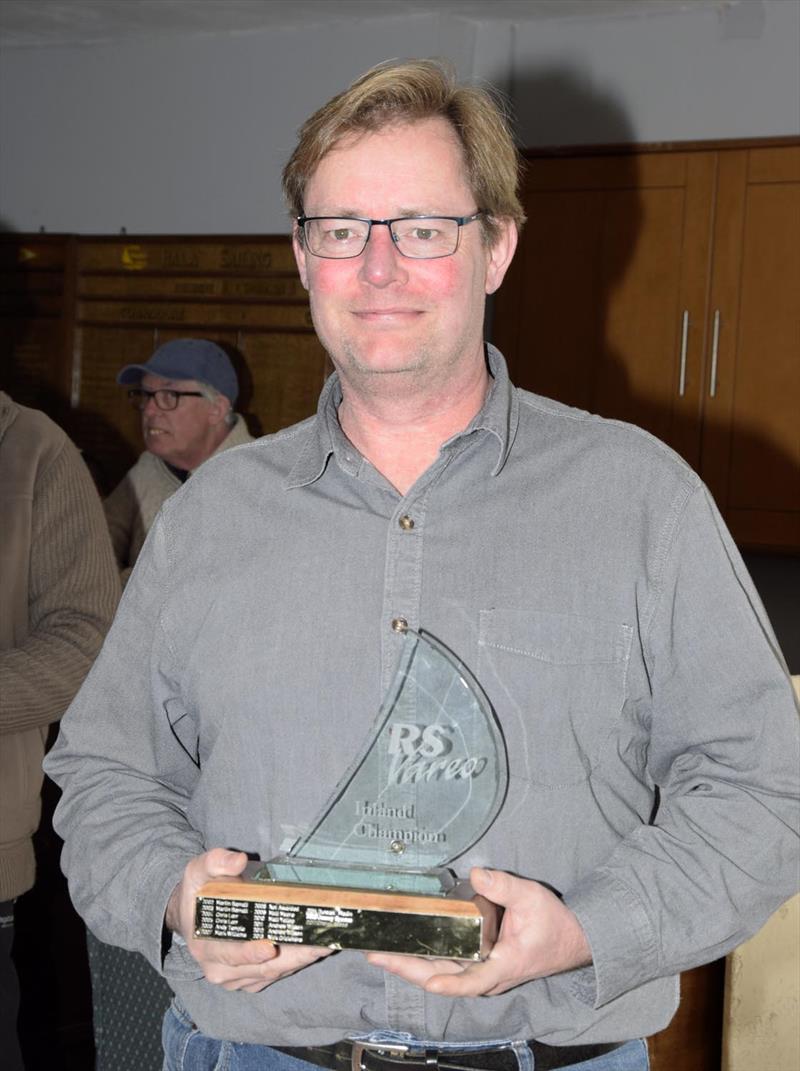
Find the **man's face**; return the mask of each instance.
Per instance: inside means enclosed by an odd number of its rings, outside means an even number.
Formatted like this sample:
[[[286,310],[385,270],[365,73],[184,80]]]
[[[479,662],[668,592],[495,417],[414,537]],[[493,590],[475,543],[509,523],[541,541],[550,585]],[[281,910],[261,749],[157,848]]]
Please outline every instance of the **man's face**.
[[[142,413],[142,431],[147,450],[176,468],[193,470],[209,457],[217,447],[220,435],[225,427],[224,420],[228,405],[227,400],[221,398],[211,403],[204,397],[180,397],[177,408],[167,411],[158,408],[154,399],[149,399]],[[170,389],[177,391],[197,391],[201,389],[197,381],[168,379],[152,374],[144,374],[140,385],[146,390]]]
[[[513,224],[504,224],[501,239],[490,249],[483,241],[480,221],[462,227],[458,249],[452,256],[430,260],[412,260],[398,253],[385,226],[375,226],[363,254],[348,260],[321,259],[306,252],[295,235],[295,252],[302,281],[309,291],[312,316],[318,335],[345,380],[374,384],[376,376],[402,373],[401,380],[410,375],[424,382],[444,383],[460,363],[483,361],[482,336],[485,296],[499,287],[517,240]],[[448,122],[435,118],[345,139],[321,161],[306,187],[304,210],[306,215],[353,216],[378,219],[415,215],[467,216],[479,209],[466,178],[460,145]]]

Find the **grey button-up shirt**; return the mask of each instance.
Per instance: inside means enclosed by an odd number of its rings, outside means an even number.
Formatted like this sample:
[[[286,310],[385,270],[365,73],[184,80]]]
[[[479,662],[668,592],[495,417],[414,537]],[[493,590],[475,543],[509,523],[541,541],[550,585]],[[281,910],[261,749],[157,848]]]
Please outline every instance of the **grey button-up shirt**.
[[[164,507],[147,541],[101,656],[64,721],[46,770],[64,789],[56,821],[75,903],[100,939],[138,950],[159,967],[164,908],[187,860],[207,848],[228,845],[270,859],[310,826],[369,732],[397,664],[401,639],[390,627],[397,616],[438,636],[474,672],[493,705],[507,742],[511,786],[498,820],[455,866],[462,875],[475,863],[547,882],[576,910],[591,943],[594,966],[522,985],[499,997],[455,1000],[428,994],[367,964],[360,952],[340,952],[255,994],[226,991],[205,981],[184,946],[174,942],[163,969],[197,1025],[212,1036],[277,1045],[320,1044],[381,1026],[447,1041],[534,1037],[553,1044],[624,1039],[659,1031],[677,1006],[677,972],[724,953],[747,937],[797,886],[798,718],[782,658],[755,591],[703,484],[669,449],[639,429],[577,411],[513,388],[500,353],[489,348],[492,390],[472,425],[443,445],[436,461],[403,497],[348,443],[337,422],[340,388],[334,375],[325,386],[316,418],[210,460]]]

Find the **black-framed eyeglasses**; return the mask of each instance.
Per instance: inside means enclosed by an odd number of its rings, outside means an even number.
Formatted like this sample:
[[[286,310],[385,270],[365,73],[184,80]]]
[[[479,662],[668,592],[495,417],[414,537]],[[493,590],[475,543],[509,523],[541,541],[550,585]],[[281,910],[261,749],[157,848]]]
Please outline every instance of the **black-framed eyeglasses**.
[[[449,256],[455,253],[458,247],[462,228],[485,214],[481,209],[468,216],[413,216],[388,219],[369,219],[356,217],[298,216],[297,223],[302,230],[306,249],[315,256],[330,259],[351,259],[359,256],[365,250],[373,225],[387,226],[395,247],[405,257],[413,259],[435,259]]]
[[[143,411],[151,398],[155,400],[156,407],[165,411],[175,410],[181,398],[186,396],[199,397],[205,397],[201,391],[184,391],[169,389],[148,390],[143,388],[130,388],[128,392],[128,398],[132,406],[139,411]]]

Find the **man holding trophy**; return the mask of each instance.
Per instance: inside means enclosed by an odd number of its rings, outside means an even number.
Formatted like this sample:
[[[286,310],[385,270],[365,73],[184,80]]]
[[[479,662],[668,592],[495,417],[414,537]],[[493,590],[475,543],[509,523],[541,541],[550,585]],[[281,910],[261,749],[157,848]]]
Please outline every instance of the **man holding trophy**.
[[[350,1066],[375,1071],[427,1068],[637,1071],[648,1066],[643,1038],[666,1027],[678,1003],[678,972],[718,957],[748,937],[795,890],[797,717],[785,666],[753,586],[703,484],[683,462],[649,435],[513,388],[501,353],[483,342],[484,301],[503,281],[524,215],[516,195],[518,161],[503,115],[487,92],[458,85],[440,64],[420,61],[376,67],[306,121],[284,175],[298,265],[318,334],[335,366],[313,419],[210,460],[164,507],[147,541],[100,659],[66,718],[46,770],[64,789],[57,820],[74,902],[100,939],[142,952],[177,993],[164,1028],[167,1071]],[[479,943],[459,946],[460,903],[480,929]]]

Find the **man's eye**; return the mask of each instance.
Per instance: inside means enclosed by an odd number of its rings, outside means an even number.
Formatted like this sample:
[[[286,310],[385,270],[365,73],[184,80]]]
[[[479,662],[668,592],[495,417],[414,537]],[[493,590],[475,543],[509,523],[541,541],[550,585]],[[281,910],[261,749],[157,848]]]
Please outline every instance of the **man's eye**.
[[[341,228],[336,228],[329,234],[337,241],[342,241],[347,240],[352,237],[352,231],[350,228],[340,227]]]
[[[412,230],[410,236],[414,239],[424,241],[428,241],[434,239],[437,235],[439,233],[432,228],[427,228],[417,227]]]

